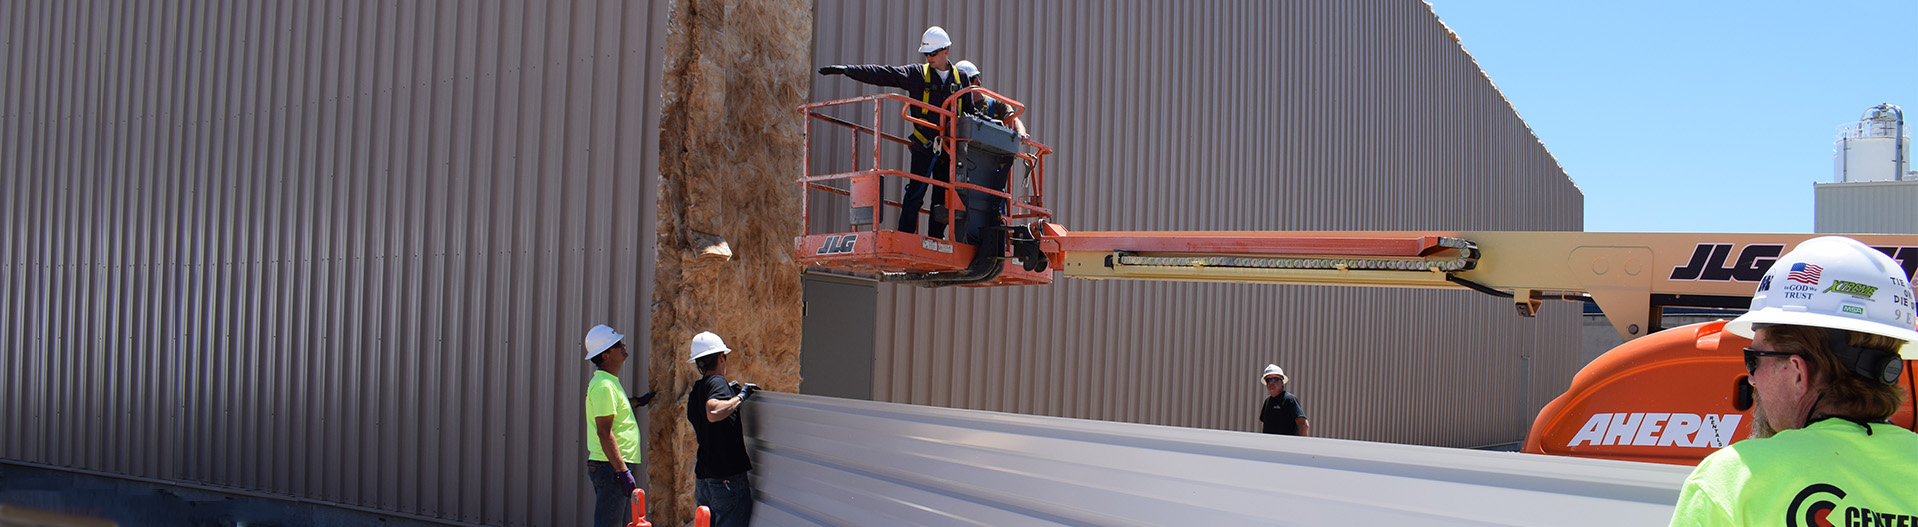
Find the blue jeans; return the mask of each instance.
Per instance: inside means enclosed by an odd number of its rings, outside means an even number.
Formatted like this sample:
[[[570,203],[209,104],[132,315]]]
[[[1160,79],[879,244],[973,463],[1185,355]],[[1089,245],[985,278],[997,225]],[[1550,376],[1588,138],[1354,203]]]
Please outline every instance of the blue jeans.
[[[631,494],[625,491],[617,476],[617,472],[609,462],[587,460],[587,472],[595,493],[595,501],[592,526],[597,527],[620,527],[629,523],[631,511]],[[627,468],[632,469],[634,465],[629,464]]]
[[[753,493],[747,472],[724,478],[705,478],[695,480],[694,496],[698,505],[709,507],[712,513],[711,527],[745,527],[749,525],[753,507]]]

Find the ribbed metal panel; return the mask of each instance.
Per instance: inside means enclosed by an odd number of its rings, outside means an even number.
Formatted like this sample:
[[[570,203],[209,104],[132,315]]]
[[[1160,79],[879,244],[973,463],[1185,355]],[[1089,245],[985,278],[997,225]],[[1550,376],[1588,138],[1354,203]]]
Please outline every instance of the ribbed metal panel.
[[[1918,181],[1873,182],[1815,183],[1815,233],[1849,233],[1918,234]]]
[[[0,290],[0,458],[167,480],[244,488],[372,509],[476,523],[519,525],[580,524],[591,493],[585,477],[581,395],[590,369],[578,360],[580,335],[595,322],[646,336],[652,283],[658,99],[666,10],[664,2],[483,1],[485,2],[0,1]]]
[[[1031,3],[820,0],[815,18],[815,41],[817,64],[913,63],[919,34],[928,25],[942,25],[955,39],[953,58],[978,62],[990,87],[1027,103],[1033,137],[1054,147],[1048,202],[1073,230],[1581,230],[1583,195],[1426,4],[1415,0],[1213,3],[1068,1]],[[1567,386],[1581,361],[1577,305],[1549,305],[1538,319],[1519,318],[1506,301],[1471,293],[1300,286],[1065,281],[1050,286],[995,290],[934,290],[880,285],[874,399],[884,401],[1194,427],[1252,430],[1263,391],[1256,379],[1267,362],[1286,367],[1320,435],[1430,445],[1475,445],[1518,441],[1538,409]],[[829,100],[883,90],[836,77],[817,77],[812,100]],[[815,136],[814,156],[853,151],[844,140]],[[815,218],[814,229],[845,218]],[[835,161],[814,159],[816,173]]]
[[[768,392],[747,414],[758,448],[755,526],[913,525],[922,526],[1039,525],[1161,526],[1176,525],[1655,525],[1668,521],[1690,467],[1314,438],[1275,437],[1257,434],[915,406]]]

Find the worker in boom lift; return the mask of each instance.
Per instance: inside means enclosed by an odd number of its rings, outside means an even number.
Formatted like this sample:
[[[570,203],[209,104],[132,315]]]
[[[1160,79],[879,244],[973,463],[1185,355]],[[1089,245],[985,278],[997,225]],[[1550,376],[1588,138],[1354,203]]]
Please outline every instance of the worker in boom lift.
[[[624,335],[605,325],[596,325],[584,338],[586,358],[596,366],[584,397],[587,422],[588,452],[587,471],[595,493],[593,525],[597,527],[612,527],[628,524],[631,494],[638,487],[631,469],[641,461],[638,426],[632,410],[633,405],[645,405],[654,394],[650,393],[637,399],[629,399],[616,376],[630,355],[623,340]]]
[[[1297,396],[1287,392],[1285,387],[1289,380],[1281,368],[1274,364],[1269,364],[1262,373],[1262,380],[1269,396],[1263,401],[1259,418],[1262,424],[1262,432],[1268,434],[1309,436],[1310,423]]]
[[[960,88],[960,81],[950,62],[951,40],[942,28],[933,25],[923,33],[918,50],[927,62],[897,66],[873,65],[834,65],[818,68],[821,75],[841,75],[866,84],[905,89],[914,99],[937,108]],[[948,219],[945,190],[914,180],[906,183],[897,225],[898,232],[917,233],[920,207],[931,186],[933,215],[930,220],[927,235],[936,238],[945,238]],[[950,182],[949,160],[945,157],[937,128],[916,125],[908,141],[911,155],[910,173],[942,182]],[[937,125],[941,119],[937,113],[914,106],[909,114],[914,117]]]
[[[962,102],[961,113],[973,113],[1015,130],[1022,139],[1028,136],[1026,129],[1022,121],[1017,118],[1011,118],[1009,123],[1005,121],[1013,114],[1013,107],[991,97],[975,92]],[[961,60],[953,66],[959,72],[963,87],[983,87],[983,73],[975,64],[968,60]]]
[[[1736,442],[1707,456],[1684,483],[1671,524],[1675,526],[1771,525],[1918,525],[1918,434],[1886,421],[1899,408],[1902,396],[1897,384],[1905,359],[1918,359],[1918,331],[1914,331],[1913,290],[1909,275],[1892,258],[1851,238],[1821,237],[1804,242],[1779,259],[1761,279],[1747,313],[1726,324],[1725,331],[1754,339],[1743,355],[1749,376],[1741,379],[1741,401],[1749,395],[1754,418],[1753,439]]]
[[[688,394],[686,416],[693,428],[698,446],[696,455],[694,496],[698,505],[711,508],[713,527],[746,527],[750,522],[753,506],[753,493],[748,475],[752,465],[745,449],[739,408],[758,388],[752,383],[728,382],[725,376],[730,350],[718,335],[704,331],[691,340],[689,362],[695,363],[702,375]]]
[[[963,207],[967,212],[962,236],[957,237],[959,241],[980,246],[975,258],[1000,256],[1003,252],[1004,239],[1000,232],[992,231],[1002,224],[1002,217],[1005,212],[1005,199],[985,193],[961,191]],[[1013,108],[1009,105],[978,92],[973,92],[961,101],[960,113],[974,115],[1012,129],[1023,139],[1028,135],[1021,119],[1012,116]],[[1001,191],[1006,190],[1007,178],[1014,158],[1008,156],[994,167],[968,167],[964,171],[968,176],[965,181],[974,185]],[[961,60],[953,66],[959,72],[963,87],[982,86],[982,72],[971,61]]]

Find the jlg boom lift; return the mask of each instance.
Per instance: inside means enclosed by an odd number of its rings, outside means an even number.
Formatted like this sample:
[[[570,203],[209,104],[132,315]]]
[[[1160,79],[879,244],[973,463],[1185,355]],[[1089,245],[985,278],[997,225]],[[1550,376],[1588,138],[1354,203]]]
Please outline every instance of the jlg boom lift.
[[[1660,330],[1661,311],[1668,307],[1744,308],[1771,262],[1811,235],[1452,231],[1438,232],[1075,232],[1055,223],[1045,204],[1045,159],[1053,150],[994,123],[957,112],[959,99],[976,92],[1007,102],[1022,114],[1023,105],[981,88],[967,88],[936,108],[898,95],[875,95],[815,103],[800,107],[808,121],[807,175],[798,180],[807,194],[807,233],[796,240],[796,257],[809,266],[871,275],[880,280],[932,287],[955,285],[973,287],[1049,284],[1054,270],[1070,278],[1308,284],[1471,290],[1510,300],[1520,316],[1533,317],[1547,299],[1597,303],[1625,342],[1578,372],[1569,390],[1539,413],[1522,448],[1524,452],[1692,465],[1717,448],[1748,436],[1752,419],[1735,385],[1744,382],[1741,350],[1751,341],[1722,331],[1723,321]],[[952,241],[881,228],[896,203],[883,199],[885,180],[919,179],[946,194],[951,205],[995,195],[1009,204],[1002,218],[988,218],[975,206],[970,217],[951,221],[956,238],[964,221],[998,220],[1000,237]],[[894,101],[905,120],[938,128],[953,182],[944,183],[886,167],[881,156],[887,142],[906,143],[880,130]],[[828,123],[851,131],[851,169],[813,175],[811,124]],[[1908,275],[1918,268],[1918,235],[1854,235],[1899,261]],[[966,175],[1010,160],[1018,173],[1006,190],[969,184]],[[1914,427],[1912,360],[1898,383],[1907,393],[1905,405],[1891,419],[1898,426]],[[932,110],[940,122],[917,121],[906,110],[915,106]],[[820,218],[827,232],[812,232],[816,213],[845,215],[843,220]],[[835,116],[831,113],[869,118],[868,124]]]

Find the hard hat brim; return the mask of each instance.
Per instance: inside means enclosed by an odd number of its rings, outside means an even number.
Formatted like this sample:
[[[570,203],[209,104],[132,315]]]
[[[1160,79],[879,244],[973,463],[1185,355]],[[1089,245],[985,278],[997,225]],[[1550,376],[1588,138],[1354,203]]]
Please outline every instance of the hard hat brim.
[[[926,46],[922,46],[917,49],[920,54],[934,53],[943,49],[948,49],[950,45],[941,46],[933,45]]]
[[[686,362],[691,363],[702,357],[719,353],[730,353],[732,350],[728,347],[721,348],[707,350],[706,352],[690,357]]]
[[[1918,360],[1918,330],[1897,328],[1881,322],[1823,314],[1791,311],[1778,308],[1767,308],[1759,310],[1747,312],[1724,325],[1724,331],[1746,338],[1755,338],[1755,325],[1794,325],[1846,330],[1890,337],[1905,342],[1898,350],[1903,360]]]
[[[625,335],[620,333],[614,332],[611,339],[595,349],[590,349],[583,360],[589,360],[601,354],[615,345],[623,341]]]

